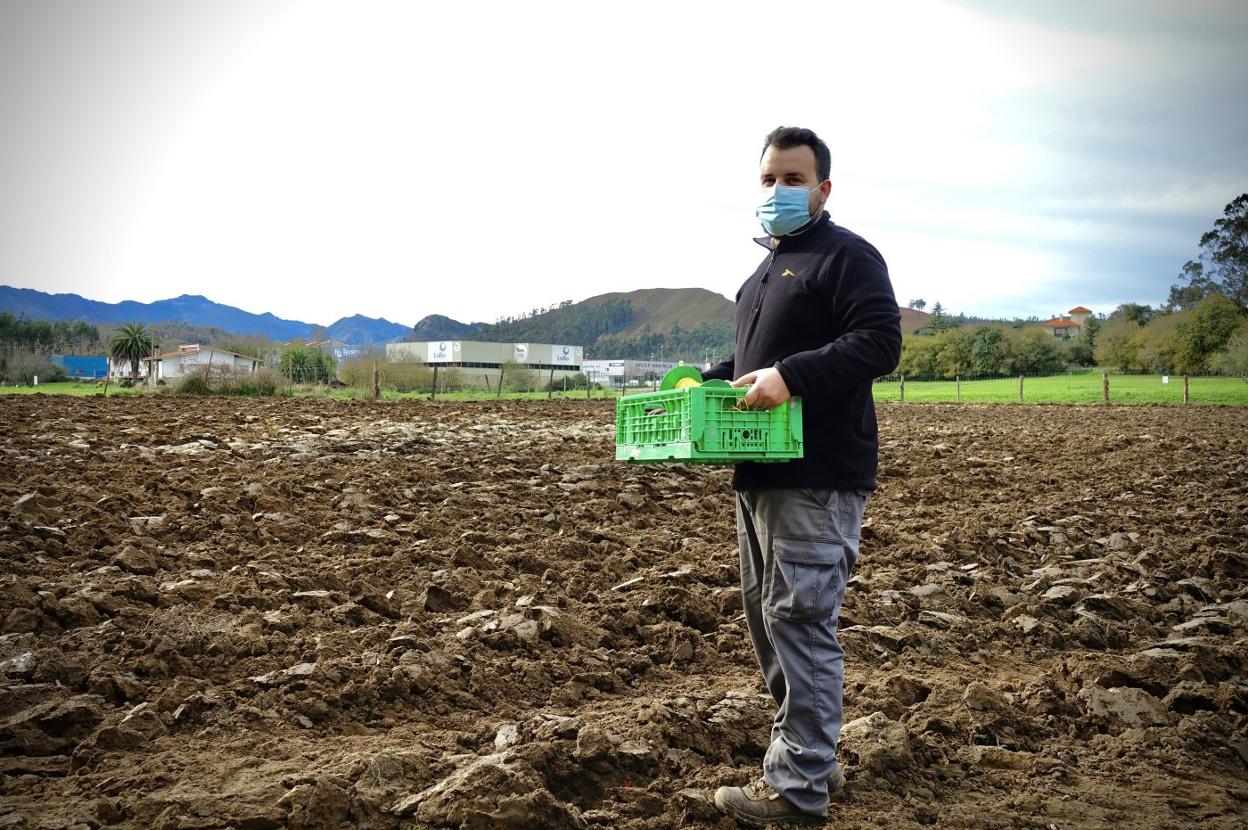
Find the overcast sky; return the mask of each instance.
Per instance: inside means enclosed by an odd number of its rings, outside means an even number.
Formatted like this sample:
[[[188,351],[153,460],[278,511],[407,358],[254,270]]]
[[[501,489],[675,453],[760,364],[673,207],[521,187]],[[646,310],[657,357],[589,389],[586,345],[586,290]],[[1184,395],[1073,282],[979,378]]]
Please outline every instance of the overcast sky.
[[[874,242],[888,262],[900,303],[919,297],[971,315],[1044,316],[1081,304],[1106,313],[1123,301],[1161,302],[1201,235],[1248,184],[1248,4],[1241,0],[984,2],[552,3],[282,2],[278,0],[0,0],[0,283],[116,302],[197,294],[254,311],[325,324],[355,312],[409,324],[432,312],[479,321],[609,291],[698,285],[731,297],[757,264],[757,164],[763,136],[780,123],[813,127],[833,148],[832,218]]]

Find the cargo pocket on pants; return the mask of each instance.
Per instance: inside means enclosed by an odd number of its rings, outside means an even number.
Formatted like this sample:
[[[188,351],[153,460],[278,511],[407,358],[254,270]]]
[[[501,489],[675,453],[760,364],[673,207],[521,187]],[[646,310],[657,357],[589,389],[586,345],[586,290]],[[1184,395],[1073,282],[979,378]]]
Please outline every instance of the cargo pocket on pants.
[[[840,565],[844,554],[843,546],[839,541],[816,539],[798,539],[783,537],[773,537],[773,559],[769,583],[766,588],[765,610],[768,614],[781,619],[800,622],[825,620],[835,612],[839,596]]]

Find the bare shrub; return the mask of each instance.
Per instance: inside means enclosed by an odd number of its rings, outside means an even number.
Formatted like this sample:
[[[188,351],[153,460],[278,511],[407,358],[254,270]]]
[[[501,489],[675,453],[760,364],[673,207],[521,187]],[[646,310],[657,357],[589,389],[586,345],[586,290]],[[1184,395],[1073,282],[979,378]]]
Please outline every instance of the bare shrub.
[[[202,366],[192,370],[178,380],[174,388],[174,394],[183,395],[270,396],[283,394],[284,390],[277,375],[270,369],[260,369],[254,372],[235,370],[231,368]]]
[[[427,392],[431,389],[433,381],[433,369],[416,363],[395,362],[377,362],[381,389],[397,392]],[[372,383],[373,361],[369,360],[355,360],[346,362],[339,368],[338,378],[351,387],[360,390],[371,391]],[[439,371],[439,387],[443,386],[443,370]]]
[[[212,388],[207,371],[192,371],[182,376],[174,386],[174,394],[181,396],[204,396],[212,394]]]
[[[42,383],[66,379],[64,371],[50,362],[46,355],[34,350],[26,349],[5,350],[0,356],[0,378],[9,383],[26,385],[30,385],[36,375]]]
[[[512,362],[507,362],[502,365],[504,390],[512,392],[530,392],[536,390],[538,385],[537,374],[534,370],[523,364]]]

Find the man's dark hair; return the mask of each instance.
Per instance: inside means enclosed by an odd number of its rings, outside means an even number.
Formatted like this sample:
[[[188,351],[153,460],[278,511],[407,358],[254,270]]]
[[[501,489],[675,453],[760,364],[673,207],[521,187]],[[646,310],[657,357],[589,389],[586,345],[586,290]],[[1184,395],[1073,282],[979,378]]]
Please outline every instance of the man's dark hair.
[[[810,147],[815,156],[817,173],[820,183],[830,177],[831,156],[829,148],[824,141],[820,139],[814,131],[805,128],[781,126],[772,131],[766,138],[760,160],[770,146],[782,150],[804,145]]]

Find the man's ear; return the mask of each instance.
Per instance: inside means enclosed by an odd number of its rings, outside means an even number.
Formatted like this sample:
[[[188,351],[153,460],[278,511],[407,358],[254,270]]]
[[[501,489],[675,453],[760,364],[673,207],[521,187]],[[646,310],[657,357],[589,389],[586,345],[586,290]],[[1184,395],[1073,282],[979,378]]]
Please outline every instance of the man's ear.
[[[822,181],[817,188],[820,194],[819,206],[816,211],[825,209],[829,198],[830,197],[831,185],[830,179]]]

